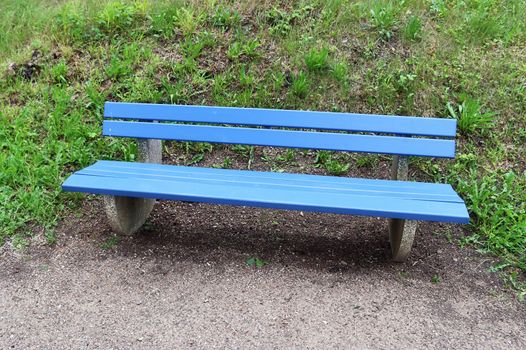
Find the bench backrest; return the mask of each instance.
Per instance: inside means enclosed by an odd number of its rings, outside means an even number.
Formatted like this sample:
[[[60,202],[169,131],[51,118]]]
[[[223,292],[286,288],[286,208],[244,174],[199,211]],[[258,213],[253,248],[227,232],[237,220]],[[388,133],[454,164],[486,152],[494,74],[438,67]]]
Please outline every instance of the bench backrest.
[[[409,156],[447,157],[452,159],[455,155],[456,120],[448,119],[325,112],[221,107],[106,102],[104,112],[103,135],[122,137],[237,144],[359,152],[390,154]]]

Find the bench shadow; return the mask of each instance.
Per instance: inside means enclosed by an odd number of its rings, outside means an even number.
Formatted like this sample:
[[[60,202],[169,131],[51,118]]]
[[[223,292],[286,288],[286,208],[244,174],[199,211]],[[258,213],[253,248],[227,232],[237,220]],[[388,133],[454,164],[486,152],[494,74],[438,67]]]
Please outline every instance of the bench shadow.
[[[387,229],[387,219],[382,219],[330,214],[311,213],[255,208],[235,207],[193,203],[161,202],[157,206],[146,225],[130,239],[123,239],[119,244],[119,252],[125,255],[142,256],[155,255],[156,259],[166,259],[174,261],[190,261],[200,264],[212,264],[216,265],[243,264],[251,257],[261,258],[274,265],[312,269],[333,272],[342,272],[358,268],[379,269],[392,266]]]
[[[393,277],[405,281],[407,276],[430,283],[436,274],[449,280],[472,284],[477,289],[476,282],[484,279],[493,284],[498,284],[496,275],[489,272],[490,259],[481,256],[475,250],[462,248],[449,242],[456,241],[465,234],[461,226],[427,222],[420,222],[411,254],[405,262],[397,263],[391,260],[387,222],[386,218],[377,218],[278,210],[220,205],[163,201],[158,202],[148,221],[141,230],[131,236],[121,236],[115,241],[113,232],[107,222],[100,198],[92,197],[83,204],[82,215],[71,215],[61,223],[62,245],[76,246],[75,262],[82,264],[85,260],[116,258],[132,261],[140,260],[140,265],[149,264],[152,273],[165,273],[191,266],[227,270],[244,270],[247,260],[253,257],[263,259],[268,262],[265,271],[291,269],[298,273],[310,271],[323,274],[334,274],[342,277],[367,276],[378,273],[387,278]],[[109,242],[113,242],[110,248],[101,248]]]

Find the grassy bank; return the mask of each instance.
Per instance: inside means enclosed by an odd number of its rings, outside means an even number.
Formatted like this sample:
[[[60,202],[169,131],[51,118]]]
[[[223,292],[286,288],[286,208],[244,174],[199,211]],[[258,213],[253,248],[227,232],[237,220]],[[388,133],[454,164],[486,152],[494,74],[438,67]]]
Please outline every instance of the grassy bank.
[[[0,240],[24,247],[37,227],[44,227],[52,242],[52,227],[63,210],[79,203],[79,196],[60,193],[59,185],[67,174],[102,157],[133,158],[133,144],[99,137],[104,100],[324,110],[458,118],[459,127],[458,158],[454,161],[417,160],[412,164],[419,177],[452,183],[467,202],[473,219],[462,242],[501,257],[500,269],[505,269],[517,288],[526,269],[526,94],[526,4],[522,1],[475,0],[459,1],[434,0],[382,1],[268,1],[259,3],[158,1],[115,2],[101,1],[76,2],[3,1],[0,24],[3,35],[0,39],[0,169]],[[327,154],[329,171],[344,175],[350,168],[375,159],[351,156],[343,159]],[[193,147],[196,163],[204,147]]]

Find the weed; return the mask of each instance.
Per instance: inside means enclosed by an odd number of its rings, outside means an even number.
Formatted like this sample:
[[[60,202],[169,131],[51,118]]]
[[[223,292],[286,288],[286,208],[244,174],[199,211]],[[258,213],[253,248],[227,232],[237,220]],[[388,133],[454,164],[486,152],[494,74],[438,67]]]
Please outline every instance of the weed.
[[[109,64],[106,66],[105,70],[108,77],[113,80],[118,80],[125,77],[131,76],[134,70],[135,66],[143,59],[147,58],[147,54],[142,50],[135,44],[126,45],[120,50],[116,48],[111,51],[110,56]]]
[[[321,151],[317,151],[315,162],[315,167],[322,167],[322,166],[326,169],[329,174],[334,175],[342,175],[348,172],[350,165],[349,163],[341,162],[340,160],[333,158],[329,151],[319,150]]]
[[[29,247],[30,243],[28,239],[22,234],[17,234],[12,237],[11,242],[12,245],[14,249],[18,251],[22,251]]]
[[[186,39],[183,43],[181,48],[185,56],[185,58],[194,60],[195,59],[199,57],[202,51],[205,46],[205,42],[200,40],[196,40],[187,38]]]
[[[286,163],[291,162],[295,159],[295,155],[296,155],[295,149],[287,149],[284,153],[277,156],[276,159],[278,162],[282,162]]]
[[[253,146],[243,145],[233,145],[232,150],[242,157],[247,159],[247,168],[250,169],[251,165],[254,160],[254,148]]]
[[[346,83],[348,79],[348,67],[346,63],[342,62],[338,62],[334,64],[333,64],[331,68],[331,73],[334,78],[339,82],[342,83]]]
[[[184,150],[185,154],[191,156],[189,160],[187,160],[186,165],[192,165],[196,164],[200,162],[204,159],[206,153],[212,152],[213,148],[210,143],[196,142],[184,142],[182,143],[178,143]]]
[[[437,274],[436,274],[431,278],[431,282],[434,284],[437,284],[441,282],[441,279],[439,275]]]
[[[412,92],[413,90],[413,83],[417,77],[417,75],[413,73],[399,72],[396,81],[396,87],[398,91],[407,92]]]
[[[187,97],[189,93],[189,88],[184,81],[180,81],[172,82],[166,78],[162,78],[161,83],[163,95],[168,97],[167,102],[171,104],[184,103],[187,101]]]
[[[516,270],[513,271],[507,274],[501,274],[505,282],[508,286],[516,291],[517,291],[517,299],[521,302],[525,300],[526,296],[526,282],[521,276],[520,272]]]
[[[149,31],[152,35],[162,37],[160,38],[167,39],[172,37],[175,32],[176,23],[179,13],[179,7],[173,6],[169,6],[171,7],[161,9],[164,10],[160,13],[156,13],[151,16],[151,21]]]
[[[134,23],[135,20],[144,15],[144,9],[139,1],[132,4],[128,4],[120,1],[113,1],[107,3],[100,12],[97,19],[98,29],[112,36],[126,31],[130,29]]]
[[[55,245],[58,239],[57,238],[56,232],[53,230],[47,229],[44,234],[46,242],[49,245]]]
[[[526,255],[520,253],[526,251],[526,173],[519,175],[513,172],[507,172],[501,175],[497,173],[490,174],[480,178],[475,169],[469,169],[467,179],[457,179],[456,187],[466,201],[475,220],[473,224],[478,227],[478,233],[468,237],[465,242],[477,244],[488,251],[498,252],[499,256],[504,258],[514,266],[518,266],[522,269],[526,269]]]
[[[237,11],[221,6],[216,9],[216,10],[211,20],[213,26],[218,27],[225,29],[233,28],[238,26],[241,21],[241,17]]]
[[[327,69],[329,66],[328,62],[329,54],[329,48],[324,47],[320,49],[313,49],[308,52],[305,56],[305,63],[309,71],[319,71]]]
[[[269,263],[268,262],[268,261],[255,257],[252,257],[246,260],[246,264],[251,267],[261,268]]]
[[[443,233],[445,237],[448,242],[448,243],[453,244],[454,242],[452,232],[450,229],[448,229],[443,232]]]
[[[128,84],[130,84],[129,91],[126,96],[130,100],[136,102],[140,102],[159,103],[162,101],[163,95],[161,91],[159,91],[154,81],[150,78],[138,75],[134,77],[132,81],[128,81]]]
[[[389,40],[392,38],[393,34],[394,27],[397,21],[396,17],[398,12],[398,9],[392,0],[387,1],[377,1],[373,2],[373,6],[370,10],[370,19],[373,27],[377,30],[381,37],[385,40]]]
[[[444,17],[448,11],[446,0],[431,0],[430,9],[433,14],[439,17]]]
[[[261,45],[260,41],[257,39],[251,39],[253,40],[248,40],[243,46],[243,53],[248,57],[255,57],[258,55],[257,50]]]
[[[236,41],[231,44],[227,52],[227,57],[232,60],[236,60],[243,56],[251,58],[257,56],[257,48],[261,45],[258,39],[253,39],[243,43]]]
[[[408,21],[403,31],[403,35],[406,40],[409,41],[416,41],[421,39],[422,37],[422,23],[419,17],[415,16],[411,16]]]
[[[309,87],[309,83],[308,79],[307,74],[301,71],[294,75],[293,75],[292,79],[292,83],[290,87],[292,94],[297,97],[301,98],[305,98],[307,95]]]
[[[51,68],[51,78],[55,83],[60,85],[67,84],[67,80],[68,68],[67,64],[62,61],[57,64]]]
[[[323,166],[331,157],[331,153],[328,151],[322,150],[318,150],[316,153],[315,163],[317,167]]]
[[[226,157],[223,162],[221,166],[221,168],[225,169],[229,169],[232,168],[232,162],[230,158]]]
[[[200,162],[204,159],[204,153],[200,153],[193,155],[191,159],[185,164],[187,165],[192,165],[196,164]]]
[[[227,52],[227,57],[232,60],[239,58],[243,53],[243,47],[241,43],[236,41],[231,44]]]
[[[196,32],[197,29],[204,19],[204,16],[201,14],[197,14],[193,8],[189,7],[182,7],[177,13],[175,20],[176,24],[183,36],[188,37]]]
[[[379,161],[379,156],[374,154],[366,154],[368,155],[364,155],[357,157],[356,162],[356,166],[361,167],[372,168],[378,165]]]
[[[465,30],[469,36],[469,39],[473,42],[482,43],[488,40],[498,38],[503,30],[502,25],[498,16],[490,12],[486,6],[482,5],[474,9],[466,14],[465,19]]]
[[[330,158],[324,164],[326,170],[332,175],[338,175],[336,176],[342,175],[348,172],[350,165],[349,163],[345,163],[340,161],[336,159]]]
[[[482,107],[479,101],[467,95],[461,95],[461,104],[454,106],[452,103],[448,102],[447,107],[451,117],[457,119],[457,123],[460,130],[464,135],[469,135],[489,130],[493,124],[493,118],[495,114],[491,112],[482,113],[481,111]]]
[[[298,9],[294,9],[290,12],[281,10],[275,7],[270,10],[267,14],[267,20],[270,25],[269,31],[271,35],[284,36],[288,34],[291,30],[294,24],[306,18],[311,12],[314,8],[308,5],[306,5]]]
[[[246,71],[245,66],[242,66],[240,70],[239,77],[239,82],[241,86],[246,88],[254,86],[256,82],[256,78],[254,74]]]
[[[71,3],[66,3],[60,10],[53,25],[57,26],[56,30],[64,39],[64,40],[73,42],[78,41],[84,40],[87,35],[87,20],[84,14],[80,10],[79,4]]]
[[[109,64],[106,68],[106,74],[110,79],[115,80],[116,80],[121,77],[131,74],[131,70],[129,66],[123,60],[116,56],[112,56],[110,60]]]
[[[115,235],[110,236],[112,237],[107,238],[104,242],[100,244],[100,248],[104,250],[109,250],[116,246],[120,240],[119,236]]]
[[[282,72],[272,72],[271,74],[271,78],[270,78],[272,86],[272,89],[274,92],[279,91],[285,86],[287,82],[286,75]]]

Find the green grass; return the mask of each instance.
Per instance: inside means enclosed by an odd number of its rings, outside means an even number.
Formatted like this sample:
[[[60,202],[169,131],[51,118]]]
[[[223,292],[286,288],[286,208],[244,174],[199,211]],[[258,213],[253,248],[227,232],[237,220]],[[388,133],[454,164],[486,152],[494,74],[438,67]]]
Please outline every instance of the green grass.
[[[403,34],[404,38],[405,39],[409,41],[416,41],[421,39],[422,33],[422,23],[420,19],[416,16],[411,16],[408,21],[404,28]]]
[[[262,268],[263,267],[268,264],[268,261],[266,261],[260,258],[251,257],[246,260],[246,265],[250,267]]]
[[[313,49],[308,52],[305,56],[305,63],[309,71],[319,71],[327,69],[329,66],[328,58],[329,60],[329,48],[324,47],[320,49]]]
[[[103,250],[109,250],[113,248],[119,243],[120,239],[117,235],[113,235],[100,244],[100,248]]]
[[[437,116],[458,119],[458,156],[455,161],[419,160],[412,163],[421,178],[452,183],[468,204],[472,220],[461,242],[501,258],[500,269],[504,270],[514,288],[523,288],[526,268],[526,152],[526,89],[523,81],[526,74],[526,3],[521,0],[489,0],[329,1],[309,0],[282,2],[241,3],[232,1],[38,1],[3,1],[0,15],[0,155],[0,240],[22,249],[29,244],[37,226],[50,233],[62,214],[80,205],[82,195],[61,193],[60,184],[68,174],[101,158],[134,159],[134,143],[100,137],[103,104],[105,100],[237,106]],[[319,152],[311,161],[328,173],[344,175],[354,168],[374,168],[381,160],[376,156],[364,155],[350,156]],[[229,169],[235,161],[250,167],[258,152],[251,147],[239,146],[230,148],[237,154],[216,165]],[[199,164],[213,148],[209,144],[184,144],[182,163]],[[275,169],[296,162],[294,154],[285,152],[267,162]],[[51,233],[45,237],[51,245],[57,238]]]
[[[458,121],[457,125],[459,130],[467,136],[490,130],[493,125],[493,121],[494,113],[490,112],[481,113],[482,107],[478,101],[469,96],[461,96],[461,103],[456,106],[449,102],[447,106],[451,117],[457,119]]]

